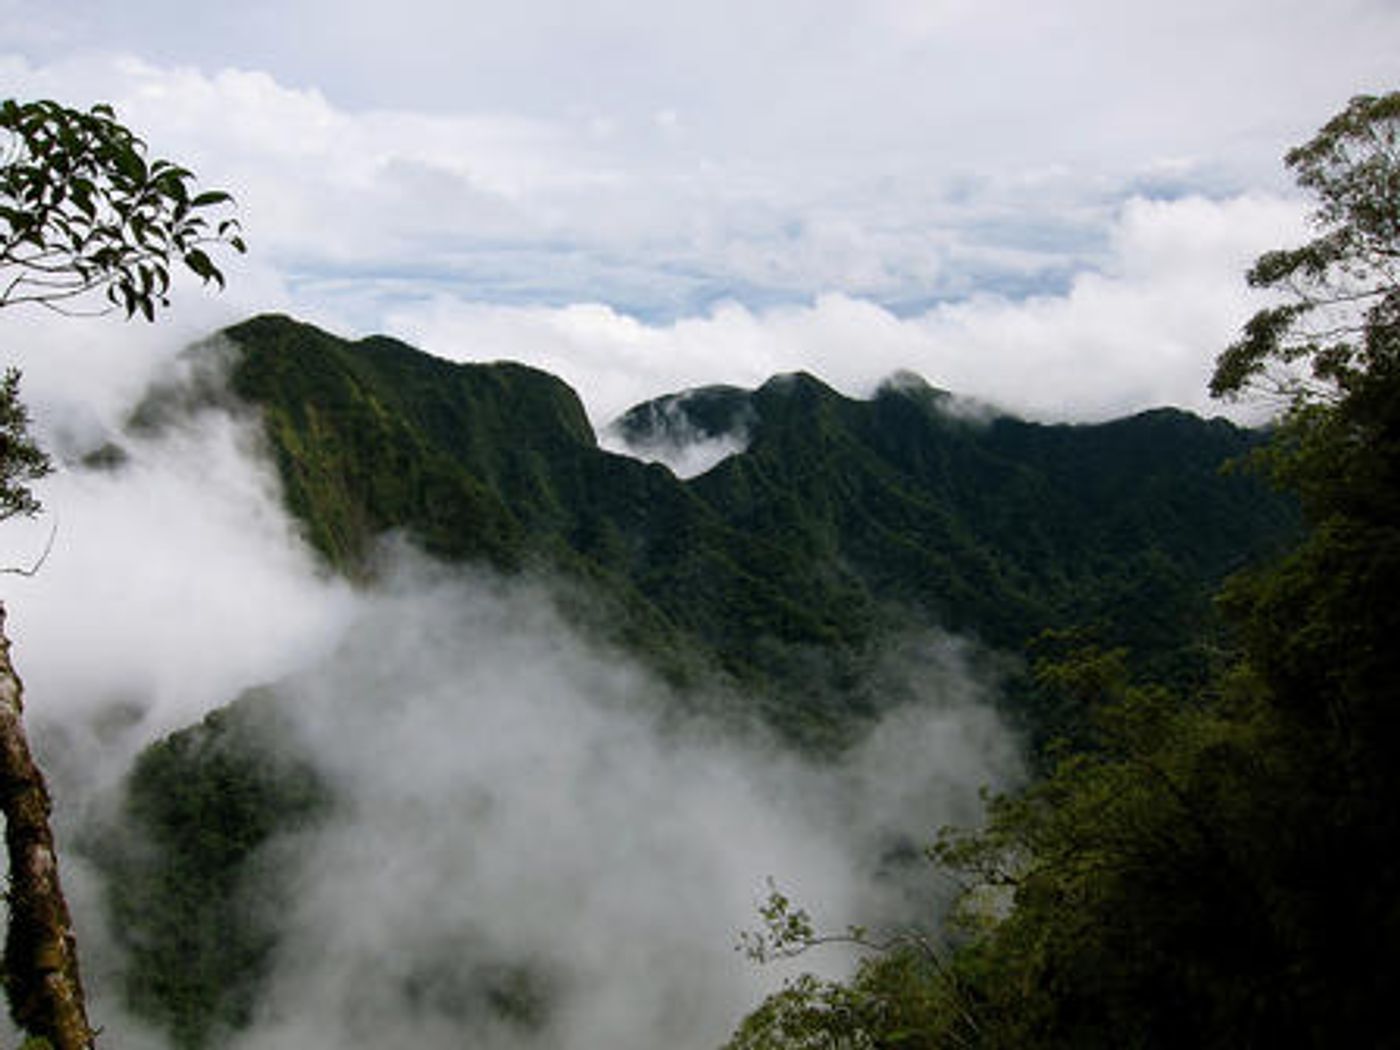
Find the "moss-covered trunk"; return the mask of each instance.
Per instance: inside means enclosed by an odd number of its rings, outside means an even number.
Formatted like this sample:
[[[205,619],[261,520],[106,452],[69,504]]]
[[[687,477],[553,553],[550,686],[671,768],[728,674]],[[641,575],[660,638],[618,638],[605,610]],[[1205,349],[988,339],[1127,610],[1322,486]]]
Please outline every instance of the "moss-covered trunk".
[[[4,607],[0,603],[0,802],[6,822],[5,836],[9,865],[9,924],[4,948],[3,977],[13,1019],[27,1033],[47,1039],[56,1050],[80,1050],[93,1046],[93,1032],[88,1024],[70,915],[61,889],[55,848],[49,821],[51,803],[44,779],[32,756],[22,722],[22,685],[10,661],[10,642],[4,632]]]

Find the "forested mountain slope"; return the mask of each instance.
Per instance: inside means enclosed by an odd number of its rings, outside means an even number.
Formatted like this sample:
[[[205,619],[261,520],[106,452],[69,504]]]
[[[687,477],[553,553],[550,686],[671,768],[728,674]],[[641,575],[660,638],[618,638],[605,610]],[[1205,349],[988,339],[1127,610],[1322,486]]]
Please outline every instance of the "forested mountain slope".
[[[576,394],[552,376],[515,364],[452,364],[381,336],[348,343],[285,317],[263,316],[223,333],[241,349],[232,372],[233,391],[260,411],[290,508],[315,547],[336,569],[358,575],[369,571],[376,536],[403,529],[433,555],[452,560],[481,560],[511,571],[528,565],[562,570],[615,597],[627,640],[656,654],[703,653],[745,683],[781,693],[817,651],[836,677],[860,660],[893,617],[933,623],[1011,651],[1048,626],[1088,625],[1166,666],[1210,615],[1207,598],[1225,574],[1277,545],[1297,527],[1292,507],[1255,481],[1220,469],[1254,445],[1256,436],[1226,423],[1162,409],[1104,425],[1048,426],[1006,417],[968,418],[947,394],[905,376],[865,402],[844,397],[809,375],[778,376],[753,392],[720,387],[637,407],[619,422],[622,435],[642,444],[679,418],[702,435],[743,428],[748,447],[694,480],[600,449]],[[837,697],[805,680],[802,695],[860,709],[868,698]]]
[[[715,387],[662,399],[630,410],[614,430],[640,446],[687,436],[730,437],[744,448],[688,481],[662,466],[601,449],[577,396],[557,378],[516,364],[451,364],[381,336],[351,343],[285,317],[260,316],[191,351],[215,356],[234,344],[229,383],[239,401],[258,415],[290,509],[329,569],[373,581],[378,536],[400,530],[436,557],[547,577],[575,601],[577,627],[625,647],[679,685],[724,680],[745,708],[805,747],[838,751],[870,716],[894,702],[868,673],[888,636],[911,627],[943,627],[1015,656],[1045,629],[1087,627],[1103,645],[1129,645],[1155,675],[1198,676],[1212,593],[1225,574],[1273,549],[1298,528],[1295,508],[1247,476],[1221,467],[1256,446],[1256,434],[1165,409],[1102,425],[1049,426],[967,409],[947,394],[905,375],[865,401],[847,398],[807,374],[776,377],[754,391]],[[189,1046],[207,1045],[249,1021],[277,935],[275,920],[289,889],[255,862],[276,834],[312,823],[336,804],[333,789],[288,755],[263,755],[279,701],[275,685],[152,747],[134,769],[125,810],[137,834],[97,841],[88,850],[109,878],[115,933],[128,952],[131,1005]],[[1009,713],[1038,740],[1073,729],[1079,713],[1045,706],[1030,675],[1012,673],[1004,684]],[[522,992],[472,991],[510,1016]],[[138,415],[153,426],[170,407],[154,398]]]

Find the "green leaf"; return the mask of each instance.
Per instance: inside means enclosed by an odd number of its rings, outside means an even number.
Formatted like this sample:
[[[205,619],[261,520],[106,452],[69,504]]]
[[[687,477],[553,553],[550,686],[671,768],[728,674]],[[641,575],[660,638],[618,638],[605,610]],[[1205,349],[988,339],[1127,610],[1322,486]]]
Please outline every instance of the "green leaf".
[[[117,150],[113,159],[117,170],[131,182],[139,184],[144,183],[147,179],[148,174],[146,165],[138,150],[133,146],[128,145]]]
[[[190,207],[199,208],[232,201],[232,197],[228,192],[215,190],[202,192],[193,198]]]
[[[218,284],[220,288],[224,287],[224,279],[221,273],[206,253],[200,249],[193,249],[184,255],[184,260],[187,267],[207,283],[212,281]]]

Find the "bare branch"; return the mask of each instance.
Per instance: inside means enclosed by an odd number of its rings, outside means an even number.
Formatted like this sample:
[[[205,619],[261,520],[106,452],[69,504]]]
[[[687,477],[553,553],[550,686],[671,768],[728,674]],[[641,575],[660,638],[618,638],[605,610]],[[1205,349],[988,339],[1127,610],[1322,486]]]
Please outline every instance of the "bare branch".
[[[53,548],[58,530],[58,520],[56,517],[43,550],[34,562],[28,567],[0,567],[0,575],[15,575],[28,578],[36,577],[46,562]]]

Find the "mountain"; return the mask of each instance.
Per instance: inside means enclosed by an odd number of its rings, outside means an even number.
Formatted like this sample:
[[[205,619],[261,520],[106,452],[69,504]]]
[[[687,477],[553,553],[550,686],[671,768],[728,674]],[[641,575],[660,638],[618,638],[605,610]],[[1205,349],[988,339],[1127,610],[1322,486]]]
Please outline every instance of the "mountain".
[[[809,750],[837,752],[863,722],[898,701],[872,673],[888,637],[909,627],[940,627],[1017,656],[1044,630],[1079,628],[1103,646],[1129,646],[1154,677],[1190,681],[1204,673],[1212,594],[1225,574],[1275,549],[1298,531],[1296,508],[1242,472],[1221,469],[1257,446],[1258,434],[1167,409],[1097,425],[1043,425],[970,405],[911,376],[898,376],[866,401],[843,396],[809,374],[777,376],[755,390],[712,386],[635,406],[609,432],[638,450],[714,441],[736,450],[694,478],[601,447],[576,394],[554,376],[516,364],[452,364],[382,336],[350,342],[282,316],[262,316],[233,327],[191,353],[216,357],[232,347],[227,388],[258,416],[290,510],[328,568],[364,582],[375,578],[379,536],[400,531],[437,558],[550,578],[579,629],[623,646],[679,687],[718,680],[754,714]],[[89,851],[109,879],[114,927],[131,960],[127,986],[132,1005],[193,1048],[248,1020],[288,888],[256,866],[259,851],[275,834],[310,824],[335,803],[331,786],[266,741],[278,702],[275,685],[150,748],[131,775],[125,809],[133,835],[98,841]],[[1005,680],[1006,711],[1037,741],[1073,731],[1082,713],[1057,706],[1023,669]],[[507,993],[490,986],[479,993],[507,1015],[532,998],[529,973],[510,971]],[[136,415],[146,427],[190,406],[170,391],[152,396]],[[228,392],[212,386],[200,396],[224,401]]]
[[[690,480],[600,447],[576,394],[553,376],[515,364],[454,364],[380,336],[351,343],[284,317],[263,315],[222,333],[239,350],[230,378],[235,394],[259,411],[290,509],[328,565],[357,577],[372,572],[375,539],[401,529],[437,558],[561,572],[615,602],[618,636],[681,679],[707,660],[769,699],[768,714],[787,729],[821,732],[876,701],[829,687],[866,659],[892,622],[920,620],[1014,652],[1046,627],[1091,626],[1107,645],[1128,645],[1158,666],[1187,674],[1187,647],[1210,617],[1209,596],[1223,577],[1295,533],[1297,517],[1288,503],[1248,477],[1220,469],[1255,446],[1259,436],[1227,423],[1163,409],[1100,425],[1042,425],[967,407],[910,375],[897,377],[867,401],[846,398],[810,375],[778,376],[754,391],[716,386],[653,401],[627,412],[612,430],[633,446],[728,437],[747,446]],[[783,701],[801,695],[802,711]]]

